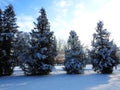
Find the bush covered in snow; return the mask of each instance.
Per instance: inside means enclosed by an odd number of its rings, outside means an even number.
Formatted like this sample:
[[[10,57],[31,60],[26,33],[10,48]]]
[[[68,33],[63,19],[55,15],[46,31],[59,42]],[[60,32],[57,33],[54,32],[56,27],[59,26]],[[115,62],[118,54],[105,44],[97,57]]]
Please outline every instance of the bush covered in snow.
[[[83,73],[84,69],[83,71],[83,67],[85,66],[85,54],[83,48],[83,47],[78,39],[78,37],[75,31],[71,31],[70,34],[69,38],[67,44],[68,42],[68,45],[65,50],[65,60],[64,64],[65,66],[65,70],[66,70],[68,74],[73,74],[71,73],[78,74]]]
[[[115,54],[116,54],[117,49],[118,50],[117,46],[112,42],[114,41],[109,41],[109,39],[110,33],[106,31],[108,30],[104,29],[103,28],[103,22],[101,21],[100,20],[97,24],[96,33],[94,33],[93,38],[92,47],[93,47],[91,51],[91,55],[93,67],[94,70],[101,73],[112,73],[113,69],[113,67],[117,65],[118,63],[118,59]]]

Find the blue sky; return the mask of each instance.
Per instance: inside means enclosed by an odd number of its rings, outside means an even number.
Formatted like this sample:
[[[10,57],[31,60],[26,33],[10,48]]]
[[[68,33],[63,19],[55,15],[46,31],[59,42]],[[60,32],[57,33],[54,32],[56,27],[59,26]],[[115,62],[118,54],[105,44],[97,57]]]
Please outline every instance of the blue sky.
[[[101,20],[104,22],[104,28],[107,28],[110,33],[111,31],[111,39],[114,39],[115,42],[120,45],[119,40],[120,42],[120,29],[119,25],[120,17],[120,12],[119,8],[120,8],[119,2],[120,2],[119,0],[0,0],[0,8],[3,8],[10,3],[13,4],[17,19],[17,22],[20,27],[19,30],[22,30],[28,32],[30,31],[34,28],[33,21],[36,21],[36,19],[39,15],[39,13],[38,13],[41,7],[44,7],[46,10],[47,16],[49,21],[51,25],[51,31],[54,31],[57,38],[66,39],[67,39],[71,30],[75,30],[77,33],[81,42],[85,44],[86,45],[91,45],[92,35],[95,31],[95,28],[98,21]]]

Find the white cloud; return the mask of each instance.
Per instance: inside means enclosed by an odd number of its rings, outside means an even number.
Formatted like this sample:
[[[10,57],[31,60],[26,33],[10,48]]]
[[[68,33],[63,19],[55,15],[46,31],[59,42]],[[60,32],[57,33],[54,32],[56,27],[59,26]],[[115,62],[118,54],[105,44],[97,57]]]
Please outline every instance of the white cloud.
[[[89,18],[89,16],[92,16],[93,14],[86,13],[85,9],[86,11],[85,3],[83,2],[79,2],[79,4],[77,0],[75,1],[77,2],[72,3],[72,0],[67,1],[69,0],[62,0],[60,1],[61,2],[58,2],[56,3],[56,7],[55,7],[58,12],[57,13],[53,21],[51,21],[51,26],[53,28],[51,29],[55,31],[55,35],[59,38],[67,39],[69,35],[69,33],[71,30],[75,30],[78,34],[80,36],[80,40],[84,43],[86,44],[91,43],[90,38],[88,37],[92,37],[91,29],[92,30],[94,30],[96,24],[95,24],[93,29],[92,25],[93,27],[93,24],[89,21],[86,20],[92,20],[91,21],[93,21],[91,17],[90,18],[90,19]],[[61,3],[62,2],[64,1],[64,6],[63,4],[62,7],[60,7]],[[72,16],[74,18],[69,18],[69,16]],[[67,6],[65,6],[65,2],[66,2]],[[66,19],[68,18],[71,20]],[[71,15],[70,14],[71,12]]]
[[[53,9],[55,11],[53,11],[55,14],[56,15],[52,17],[54,17],[53,20],[51,20],[50,24],[51,22],[51,30],[53,30],[54,31],[56,36],[59,38],[63,38],[63,36],[65,40],[66,39],[69,33],[69,24],[66,18],[68,14],[69,7],[71,6],[72,2],[72,0],[58,0],[60,1],[56,0],[52,3],[54,4]]]
[[[64,38],[69,36],[66,35],[69,35],[69,32],[71,29],[76,31],[79,36],[80,40],[86,45],[91,45],[92,38],[93,38],[92,36],[95,31],[95,29],[99,20],[103,20],[104,24],[104,28],[108,29],[109,32],[111,32],[111,38],[114,39],[115,42],[120,45],[119,41],[120,41],[119,37],[120,35],[120,29],[119,25],[120,17],[119,19],[120,14],[119,7],[120,9],[119,0],[104,0],[100,1],[92,0],[93,5],[95,4],[99,5],[99,8],[96,10],[95,11],[93,10],[89,11],[91,10],[87,7],[86,2],[84,2],[74,3],[74,8],[73,5],[71,11],[73,18],[70,18],[70,21],[72,22],[68,22],[66,18],[70,16],[69,13],[70,12],[67,12],[66,16],[62,16],[61,13],[63,11],[57,8],[55,8],[61,12],[56,13],[58,14],[56,15],[61,15],[61,17],[57,17],[57,20],[55,20],[53,26],[56,31],[55,31],[57,35],[55,36],[60,36]],[[70,7],[63,7],[63,5],[61,9],[65,10],[63,9],[66,8],[68,11],[69,9]],[[58,26],[54,27],[55,23]],[[66,4],[67,3],[69,2],[66,0]]]
[[[66,1],[62,0],[57,4],[61,7],[65,7],[67,5]]]
[[[60,8],[63,8],[68,7],[72,4],[72,0],[58,0],[60,1],[56,0],[53,2],[54,5]]]
[[[28,32],[30,32],[32,28],[33,30],[34,26],[34,23],[33,25],[34,19],[32,16],[28,16],[22,15],[20,16],[18,16],[17,19],[17,23],[19,27],[18,29],[21,31]]]
[[[58,0],[60,1],[56,0],[53,2],[54,7],[52,8],[54,8],[54,12],[55,12],[57,17],[60,18],[62,18],[66,16],[68,12],[68,10],[72,3],[71,0],[67,1],[68,0]]]
[[[120,42],[120,37],[119,39],[120,33],[120,29],[119,25],[120,17],[119,19],[120,14],[119,7],[120,9],[119,0],[91,0],[93,4],[93,8],[95,4],[99,5],[99,7],[98,9],[94,11],[95,10],[90,10],[91,7],[88,8],[88,2],[86,6],[86,2],[81,2],[78,0],[72,1],[74,0],[55,0],[53,4],[52,10],[53,10],[54,15],[50,21],[51,25],[51,30],[53,30],[58,38],[67,39],[69,35],[70,30],[75,30],[79,36],[80,40],[86,45],[90,46],[93,37],[92,36],[95,31],[95,29],[99,20],[103,20],[104,24],[104,28],[108,29],[109,32],[111,32],[112,39],[114,39],[120,46],[119,40]],[[18,25],[20,26],[19,30],[31,31],[34,27],[33,23],[34,19],[32,16],[27,16],[23,15],[18,17]]]
[[[118,39],[120,35],[119,35],[117,30],[120,29],[118,23],[119,25],[120,17],[119,19],[120,14],[118,9],[120,8],[119,3],[118,4],[117,0],[115,0],[117,1],[113,0],[107,3],[103,6],[101,6],[99,10],[98,9],[96,13],[95,11],[93,12],[87,11],[85,6],[84,3],[80,3],[76,4],[76,8],[77,7],[75,11],[74,9],[74,13],[73,11],[75,17],[74,18],[72,21],[73,22],[72,27],[73,25],[72,29],[73,27],[77,32],[79,36],[81,41],[86,44],[90,46],[91,45],[91,41],[93,37],[92,36],[95,31],[96,25],[99,20],[103,20],[104,24],[104,28],[107,28],[110,33],[111,31],[111,37],[112,35],[111,39],[112,37],[116,42],[120,41],[120,39]]]
[[[118,0],[111,0],[110,2],[105,5],[98,11],[97,16],[104,21],[104,25],[106,29],[107,28],[110,33],[111,31],[111,39],[115,39],[113,40],[119,45],[120,45],[119,40],[120,42],[120,37],[119,39],[120,35],[120,29],[119,24],[120,20],[119,16],[120,18],[120,13],[119,9],[120,7],[119,3],[120,1]]]

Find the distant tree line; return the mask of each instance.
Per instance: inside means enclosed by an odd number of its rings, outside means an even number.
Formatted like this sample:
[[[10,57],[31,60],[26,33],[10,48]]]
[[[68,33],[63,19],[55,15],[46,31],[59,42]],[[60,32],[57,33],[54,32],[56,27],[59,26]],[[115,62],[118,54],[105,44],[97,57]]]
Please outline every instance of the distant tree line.
[[[93,34],[92,48],[91,49],[85,48],[79,39],[76,32],[73,30],[70,31],[70,35],[67,41],[67,43],[63,42],[64,41],[57,40],[54,34],[55,33],[50,30],[50,24],[47,18],[46,12],[44,8],[41,8],[39,12],[40,14],[38,17],[36,22],[34,22],[35,27],[32,29],[30,33],[23,32],[18,30],[18,27],[16,23],[17,18],[16,17],[13,6],[10,4],[3,10],[0,9],[0,76],[11,75],[15,66],[20,66],[26,75],[44,75],[49,74],[56,63],[59,63],[64,64],[65,68],[63,69],[69,74],[79,74],[84,73],[84,69],[87,63],[91,63],[93,66],[93,70],[99,73],[112,73],[113,71],[113,67],[114,67],[119,64],[119,59],[116,55],[116,52],[120,50],[119,49],[116,44],[112,41],[109,40],[110,34],[107,30],[103,28],[103,24],[104,25],[102,21],[97,22],[96,33]],[[61,63],[60,61],[58,62],[57,60],[61,60],[61,58],[60,54],[62,54],[62,61],[64,58],[64,62]]]

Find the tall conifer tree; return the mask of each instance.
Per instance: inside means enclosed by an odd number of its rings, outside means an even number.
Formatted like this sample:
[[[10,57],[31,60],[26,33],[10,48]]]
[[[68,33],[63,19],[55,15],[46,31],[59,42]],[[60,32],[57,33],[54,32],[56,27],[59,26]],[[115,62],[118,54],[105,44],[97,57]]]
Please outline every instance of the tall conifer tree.
[[[4,52],[3,54],[4,50],[2,49],[3,39],[2,33],[3,31],[3,12],[0,8],[0,76],[3,75],[3,62]]]
[[[30,55],[31,53],[30,58],[31,56],[30,60],[26,61],[26,63],[28,67],[29,68],[25,68],[25,74],[30,75],[46,74],[50,74],[48,73],[52,71],[52,68],[54,64],[54,59],[56,55],[55,51],[54,53],[55,49],[55,43],[54,39],[53,32],[50,31],[50,23],[48,21],[45,9],[43,7],[40,11],[40,15],[37,19],[37,23],[33,23],[35,24],[35,27],[33,31],[32,29],[31,38],[31,48],[30,53],[31,51]]]
[[[3,75],[8,75],[12,74],[13,70],[13,66],[12,51],[11,53],[12,49],[12,42],[13,44],[12,40],[14,36],[14,34],[17,30],[18,25],[17,27],[16,22],[15,14],[13,8],[13,7],[10,3],[10,6],[9,4],[3,12],[2,23],[2,30],[1,34],[2,38],[3,39],[1,49],[2,47],[2,52],[4,52],[4,57],[2,58],[3,60],[3,66],[4,70],[3,71]]]

